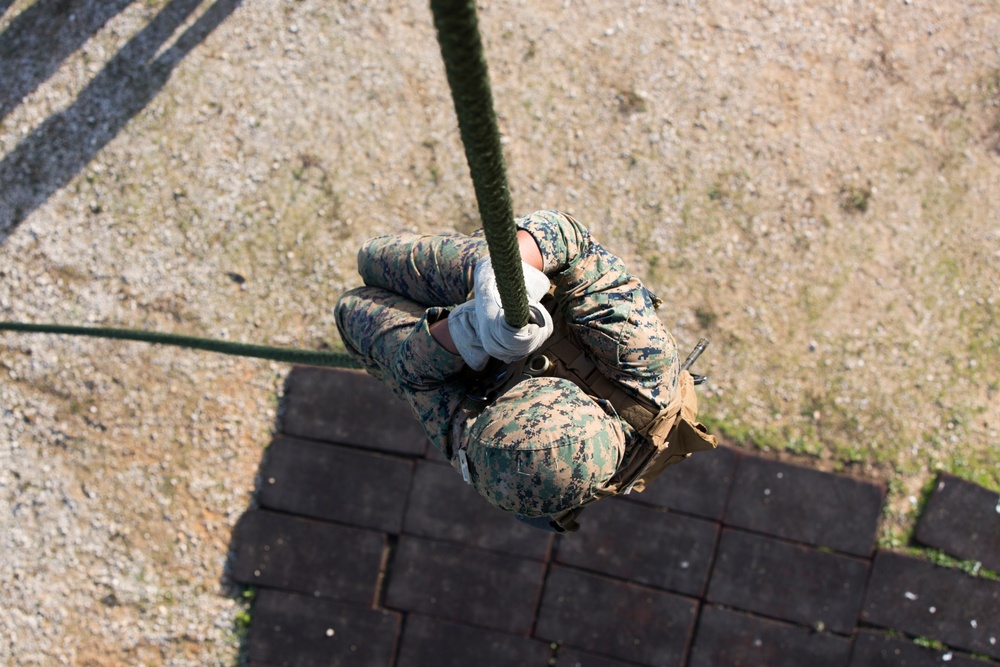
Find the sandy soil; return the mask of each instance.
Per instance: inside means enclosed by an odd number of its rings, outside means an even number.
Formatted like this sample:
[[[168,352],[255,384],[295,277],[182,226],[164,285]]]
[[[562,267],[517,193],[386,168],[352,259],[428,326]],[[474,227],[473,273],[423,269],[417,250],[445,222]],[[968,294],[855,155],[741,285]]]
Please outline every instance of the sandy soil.
[[[890,500],[882,543],[904,545],[924,491],[936,470],[949,470],[999,490],[1000,344],[997,301],[1000,278],[1000,16],[994,1],[697,2],[493,0],[479,7],[517,211],[556,207],[576,215],[666,301],[660,315],[685,349],[705,335],[713,341],[697,370],[710,374],[702,409],[731,442],[889,483]],[[478,217],[426,3],[207,0],[135,1],[0,0],[0,318],[114,325],[304,347],[338,344],[331,310],[339,293],[357,283],[353,255],[365,237],[398,230],[473,231]],[[243,604],[224,576],[231,527],[250,502],[261,455],[275,424],[285,366],[121,343],[0,334],[0,661],[18,665],[232,665],[238,658],[237,618]]]

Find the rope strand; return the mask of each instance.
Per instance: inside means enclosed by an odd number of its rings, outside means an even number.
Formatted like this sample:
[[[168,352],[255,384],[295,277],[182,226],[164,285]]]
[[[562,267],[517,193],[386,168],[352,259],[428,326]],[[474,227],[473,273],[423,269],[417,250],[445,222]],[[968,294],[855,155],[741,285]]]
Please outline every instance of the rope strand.
[[[488,72],[479,31],[475,0],[431,0],[430,4],[458,120],[460,132],[497,281],[497,287],[507,322],[518,329],[528,323],[530,315],[514,220],[513,210]]]
[[[228,355],[255,358],[288,363],[341,368],[361,368],[360,364],[347,353],[284,348],[157,332],[101,327],[87,327],[52,324],[33,324],[17,322],[0,322],[0,331],[13,331],[27,333],[42,333],[135,341],[215,352]]]

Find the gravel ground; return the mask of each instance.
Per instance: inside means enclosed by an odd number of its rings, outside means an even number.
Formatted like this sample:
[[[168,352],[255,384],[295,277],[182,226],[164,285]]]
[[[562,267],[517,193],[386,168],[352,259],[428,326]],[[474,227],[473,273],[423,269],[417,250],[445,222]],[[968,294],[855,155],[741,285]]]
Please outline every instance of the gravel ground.
[[[703,409],[732,442],[890,483],[883,543],[902,544],[933,471],[947,469],[999,490],[1000,352],[996,304],[1000,275],[1000,15],[994,1],[685,2],[505,0],[479,4],[517,210],[565,209],[583,221],[667,302],[660,314],[686,349],[704,334],[713,340],[697,371],[710,373]],[[339,293],[357,283],[353,254],[366,237],[395,230],[473,231],[478,219],[426,3],[200,0],[75,3],[58,0],[0,0],[0,283],[1,319],[124,326],[302,347],[338,346],[331,310]],[[212,665],[238,662],[237,616],[244,605],[224,575],[231,528],[250,504],[261,454],[272,432],[287,366],[135,344],[0,334],[0,660],[13,665]]]

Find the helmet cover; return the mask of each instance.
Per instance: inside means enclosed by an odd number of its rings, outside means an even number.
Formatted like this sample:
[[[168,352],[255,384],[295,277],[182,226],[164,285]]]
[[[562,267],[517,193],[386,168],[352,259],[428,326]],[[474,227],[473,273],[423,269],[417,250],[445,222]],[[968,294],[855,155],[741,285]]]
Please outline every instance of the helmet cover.
[[[467,431],[466,452],[473,484],[490,503],[501,509],[530,517],[551,516],[578,506],[594,497],[616,472],[624,454],[624,433],[617,418],[609,414],[580,388],[569,380],[552,377],[535,377],[521,381],[484,409]]]

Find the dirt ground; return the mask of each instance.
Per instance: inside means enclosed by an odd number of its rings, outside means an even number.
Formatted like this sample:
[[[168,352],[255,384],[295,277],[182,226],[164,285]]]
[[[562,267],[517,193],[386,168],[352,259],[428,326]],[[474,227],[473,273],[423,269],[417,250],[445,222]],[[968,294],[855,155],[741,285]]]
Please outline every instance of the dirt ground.
[[[881,534],[883,545],[904,546],[934,472],[945,469],[1000,491],[1000,321],[1000,13],[994,0],[791,1],[493,0],[479,4],[516,210],[562,209],[580,219],[666,302],[659,314],[686,351],[703,335],[712,343],[695,370],[711,375],[701,403],[708,420],[730,443],[888,483],[890,503]],[[298,347],[338,346],[332,311],[338,295],[358,282],[353,257],[364,238],[399,230],[472,232],[479,223],[427,3],[241,0],[0,0],[0,319],[143,328]],[[276,420],[286,366],[134,344],[4,333],[0,347],[0,662],[13,665],[205,665],[237,662],[242,601],[224,575],[230,531],[251,500],[257,467]]]

